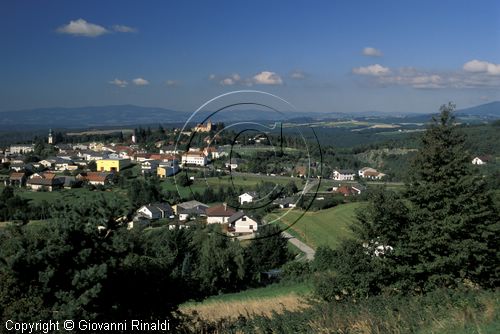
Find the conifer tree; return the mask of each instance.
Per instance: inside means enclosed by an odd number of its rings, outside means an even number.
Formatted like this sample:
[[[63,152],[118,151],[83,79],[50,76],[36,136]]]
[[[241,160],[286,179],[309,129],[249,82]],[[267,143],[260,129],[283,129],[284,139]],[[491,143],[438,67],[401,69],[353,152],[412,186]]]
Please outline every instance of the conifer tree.
[[[479,175],[475,175],[471,162],[471,158],[466,149],[464,135],[455,121],[453,115],[454,105],[450,104],[441,107],[440,117],[434,119],[422,138],[422,145],[412,166],[406,196],[410,205],[409,215],[410,227],[407,233],[408,241],[402,244],[406,261],[405,272],[411,276],[418,287],[429,287],[452,286],[459,282],[470,282],[486,286],[494,286],[498,284],[499,250],[499,218],[484,179]]]
[[[487,186],[484,178],[476,173],[471,163],[471,157],[467,150],[464,134],[454,120],[452,103],[441,107],[440,115],[434,118],[423,135],[420,148],[412,164],[405,193],[400,194],[384,191],[374,193],[367,208],[358,214],[358,223],[354,226],[357,248],[353,246],[353,241],[346,241],[336,252],[338,260],[335,264],[335,286],[329,294],[324,294],[324,284],[317,285],[325,296],[339,295],[339,291],[346,291],[354,297],[370,294],[376,294],[388,289],[393,292],[418,293],[445,287],[468,286],[490,288],[498,286],[500,275],[500,230],[499,211]],[[357,267],[354,277],[351,269],[355,255],[357,263],[366,263]]]

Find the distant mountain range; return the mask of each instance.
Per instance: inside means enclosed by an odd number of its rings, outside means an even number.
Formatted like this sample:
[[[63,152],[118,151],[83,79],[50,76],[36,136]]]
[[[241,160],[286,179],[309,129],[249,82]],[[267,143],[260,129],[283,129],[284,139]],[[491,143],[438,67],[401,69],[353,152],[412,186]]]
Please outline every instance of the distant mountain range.
[[[99,106],[72,108],[46,108],[15,111],[8,111],[0,112],[0,130],[36,129],[47,128],[65,128],[69,129],[99,127],[126,126],[133,126],[145,124],[185,123],[192,113],[152,107],[144,107],[132,105],[113,105],[111,106]],[[302,121],[340,119],[378,119],[388,122],[396,123],[427,122],[433,114],[398,114],[376,111],[370,111],[357,113],[307,112],[290,112],[276,113],[272,111],[256,110],[230,110],[216,114],[210,118],[214,121],[234,122],[241,121],[264,120],[271,121],[275,120],[294,121],[298,122]],[[457,111],[457,117],[469,121],[485,121],[500,119],[500,100]],[[207,111],[200,114],[191,120],[193,123],[202,121],[211,113]]]

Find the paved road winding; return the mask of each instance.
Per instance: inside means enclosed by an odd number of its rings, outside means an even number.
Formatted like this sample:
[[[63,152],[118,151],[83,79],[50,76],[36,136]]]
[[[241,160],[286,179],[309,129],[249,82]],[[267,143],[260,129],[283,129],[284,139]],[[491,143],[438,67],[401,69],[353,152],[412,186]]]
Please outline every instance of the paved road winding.
[[[315,250],[313,249],[309,246],[296,238],[289,233],[287,232],[282,232],[282,234],[285,238],[289,239],[290,244],[291,243],[304,253],[306,257],[306,260],[310,261],[314,259],[315,254]]]

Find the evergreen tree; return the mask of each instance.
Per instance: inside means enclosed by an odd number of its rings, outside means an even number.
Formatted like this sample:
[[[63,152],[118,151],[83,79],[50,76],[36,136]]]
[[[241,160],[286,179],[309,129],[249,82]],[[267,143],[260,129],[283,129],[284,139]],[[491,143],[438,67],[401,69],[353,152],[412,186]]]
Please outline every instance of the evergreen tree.
[[[278,269],[286,262],[291,259],[291,255],[288,249],[287,243],[287,239],[281,235],[281,229],[275,225],[266,225],[259,228],[259,238],[252,240],[251,244],[245,249],[246,260],[246,271],[249,275],[253,275],[253,279],[257,278],[261,272],[272,269]]]
[[[500,251],[498,246],[500,242],[500,229],[499,214],[493,203],[491,195],[487,190],[485,180],[475,173],[465,146],[465,136],[455,123],[453,114],[454,106],[450,104],[442,107],[439,118],[435,118],[422,138],[422,146],[417,155],[410,172],[410,180],[406,196],[410,204],[410,227],[407,234],[409,240],[402,244],[406,262],[404,272],[413,277],[416,285],[420,288],[426,286],[430,288],[453,285],[464,280],[485,286],[497,286],[499,282]]]
[[[498,287],[500,262],[500,230],[499,213],[486,186],[485,180],[474,172],[465,144],[465,137],[461,130],[454,122],[453,112],[454,106],[450,104],[441,107],[441,113],[428,127],[422,138],[421,146],[413,162],[405,192],[400,194],[383,191],[374,192],[368,207],[358,214],[358,223],[353,228],[357,240],[344,242],[335,256],[340,260],[335,263],[335,295],[344,290],[352,296],[379,293],[385,289],[395,292],[409,293],[427,291],[437,288],[463,285],[489,287]],[[352,272],[352,267],[357,263],[365,263],[356,267],[356,273]],[[319,287],[324,291],[325,281],[320,281]]]
[[[200,283],[202,291],[210,293],[218,293],[231,291],[235,291],[241,286],[244,275],[244,260],[243,251],[238,242],[222,234],[220,226],[214,224],[212,232],[207,233],[207,230],[201,230],[197,238],[199,239],[195,243],[199,244],[199,262],[197,266],[196,275]]]

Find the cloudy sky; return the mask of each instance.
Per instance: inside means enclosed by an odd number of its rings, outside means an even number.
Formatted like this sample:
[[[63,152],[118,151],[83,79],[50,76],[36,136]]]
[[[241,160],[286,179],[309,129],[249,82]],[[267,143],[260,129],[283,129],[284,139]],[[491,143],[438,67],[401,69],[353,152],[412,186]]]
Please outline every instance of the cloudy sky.
[[[500,99],[500,2],[493,1],[227,1],[58,1],[0,1],[0,111],[40,107],[128,104],[163,107],[186,111],[195,109],[209,98],[228,91],[249,88],[274,93],[292,102],[299,110],[351,112],[373,110],[396,112],[431,112],[447,101],[453,101],[461,108]]]

